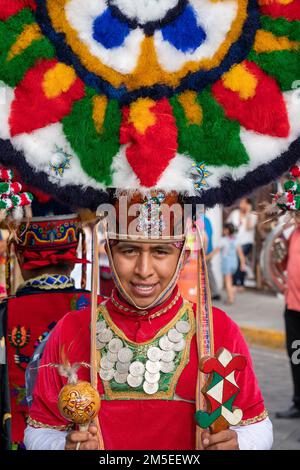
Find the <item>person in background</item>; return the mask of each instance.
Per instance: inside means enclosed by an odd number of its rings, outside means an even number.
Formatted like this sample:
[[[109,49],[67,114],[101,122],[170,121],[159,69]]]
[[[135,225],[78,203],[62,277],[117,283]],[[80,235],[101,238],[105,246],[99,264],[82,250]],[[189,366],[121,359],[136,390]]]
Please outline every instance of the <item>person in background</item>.
[[[257,222],[257,216],[252,213],[252,203],[250,198],[242,198],[239,204],[239,208],[232,211],[227,220],[227,222],[233,224],[237,231],[237,242],[242,250],[246,260],[251,254],[253,249],[255,238],[255,230]],[[233,277],[233,284],[238,287],[238,291],[243,291],[246,273],[246,269],[242,270],[239,262],[237,269]]]
[[[204,215],[204,228],[206,236],[206,257],[208,274],[210,287],[212,298],[212,300],[220,300],[221,298],[213,270],[212,261],[212,257],[209,256],[213,251],[213,230],[212,225],[209,219]]]
[[[296,352],[300,347],[300,214],[298,213],[294,216],[295,224],[295,228],[289,239],[288,254],[286,262],[287,274],[287,286],[285,294],[286,305],[284,314],[286,333],[286,344],[287,350],[290,360],[293,384],[293,404],[286,410],[280,411],[276,413],[276,418],[284,418],[288,419],[295,418],[300,418],[300,354]]]
[[[3,424],[0,429],[0,450],[23,449],[23,438],[28,412],[25,389],[25,372],[33,354],[44,339],[48,338],[57,322],[70,310],[80,310],[90,304],[90,296],[88,292],[76,289],[71,274],[75,263],[85,263],[84,259],[77,258],[77,250],[82,230],[82,224],[78,214],[64,214],[66,215],[35,217],[30,221],[23,221],[18,229],[15,243],[15,251],[24,281],[18,288],[15,294],[0,302],[0,419]]]
[[[234,298],[233,276],[237,269],[239,264],[241,271],[245,270],[245,257],[243,252],[241,248],[237,243],[235,235],[235,228],[232,223],[228,223],[224,225],[223,231],[223,235],[221,239],[220,246],[211,252],[211,256],[219,252],[221,253],[221,270],[224,277],[224,283],[227,295],[227,304],[233,304]]]

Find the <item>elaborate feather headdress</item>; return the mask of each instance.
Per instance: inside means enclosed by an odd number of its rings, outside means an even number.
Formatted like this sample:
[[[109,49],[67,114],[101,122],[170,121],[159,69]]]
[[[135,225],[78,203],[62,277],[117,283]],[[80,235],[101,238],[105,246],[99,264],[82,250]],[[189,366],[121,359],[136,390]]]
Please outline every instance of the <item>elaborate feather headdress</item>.
[[[0,162],[17,167],[25,181],[42,188],[73,206],[95,209],[109,198],[106,189],[137,190],[147,198],[150,194],[175,192],[211,207],[218,203],[231,204],[234,200],[279,176],[298,160],[300,149],[300,98],[298,94],[300,62],[300,0],[9,0],[0,0],[0,77],[2,81],[0,108]],[[206,298],[198,308],[204,313],[202,319],[197,315],[199,355],[210,349],[209,335],[210,306]],[[198,284],[205,283],[205,266],[200,265]],[[92,367],[92,382],[96,374]],[[208,327],[203,334],[203,323]]]

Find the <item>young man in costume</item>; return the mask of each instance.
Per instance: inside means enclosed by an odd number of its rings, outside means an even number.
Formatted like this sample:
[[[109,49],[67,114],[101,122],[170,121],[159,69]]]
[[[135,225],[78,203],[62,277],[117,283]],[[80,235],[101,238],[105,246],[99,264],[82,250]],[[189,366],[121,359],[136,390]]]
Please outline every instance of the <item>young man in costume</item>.
[[[163,215],[157,215],[164,204],[169,207],[178,201],[177,195],[152,194],[145,197],[139,194],[132,197],[128,205],[128,214],[134,206],[138,210],[136,235],[130,234],[130,225],[135,218],[128,216],[128,230],[123,233],[119,222],[116,231],[107,231],[107,250],[116,286],[110,298],[102,300],[98,307],[97,337],[99,382],[98,389],[101,399],[99,419],[105,449],[195,449],[196,411],[195,399],[198,367],[196,336],[195,306],[184,300],[178,291],[177,280],[188,253],[185,249],[185,234],[183,229],[175,234],[178,225],[173,218],[169,225],[170,231],[165,232],[166,224]],[[34,391],[33,401],[25,437],[26,449],[75,449],[90,450],[98,448],[95,428],[91,425],[88,432],[70,431],[70,424],[60,414],[57,406],[59,394],[65,382],[56,370],[46,365],[60,363],[62,347],[68,351],[69,363],[89,362],[90,339],[89,334],[90,314],[88,309],[83,312],[71,312],[59,322],[47,343]],[[213,309],[214,339],[216,351],[222,347],[247,358],[247,369],[237,374],[237,387],[232,383],[224,384],[222,394],[212,395],[220,403],[233,397],[240,390],[234,404],[243,410],[243,418],[239,426],[212,434],[207,431],[202,434],[202,445],[208,449],[269,449],[272,444],[272,428],[253,369],[248,348],[237,326],[220,309]],[[78,374],[80,380],[88,380],[89,372],[82,367]]]
[[[28,414],[28,405],[26,401],[25,372],[28,364],[36,348],[49,334],[59,320],[71,309],[79,309],[89,305],[89,294],[84,290],[77,290],[71,277],[71,273],[75,263],[83,263],[87,261],[77,258],[76,252],[80,241],[82,230],[82,224],[78,215],[72,214],[56,216],[33,217],[30,221],[23,221],[18,228],[14,245],[16,254],[24,281],[18,288],[15,295],[11,296],[0,304],[1,329],[6,345],[6,353],[1,369],[1,374],[4,378],[2,383],[1,416],[5,423],[1,437],[1,446],[9,449],[12,445],[21,447]]]
[[[295,163],[299,155],[300,109],[293,82],[297,80],[300,61],[298,46],[300,35],[297,23],[300,19],[299,0],[284,4],[235,0],[231,2],[216,2],[199,0],[98,0],[46,1],[40,0],[0,7],[0,70],[6,102],[0,106],[0,162],[16,165],[23,177],[73,206],[95,210],[101,203],[109,201],[107,189],[138,190],[152,198],[151,191],[177,192],[209,207],[219,203],[229,205],[254,189],[275,179]],[[134,396],[132,400],[103,400],[100,418],[106,448],[133,446],[194,447],[192,417],[196,408],[193,404],[197,366],[195,349],[192,344],[188,364],[181,363],[176,353],[164,370],[175,368],[159,379],[159,399],[147,399],[149,391],[157,388],[157,365],[148,370],[148,385],[141,389],[142,400],[131,390],[145,385],[135,368],[127,382],[114,384],[109,359],[102,359],[103,398]],[[180,347],[189,343],[185,336],[193,333],[191,309],[181,311],[182,299],[177,297],[174,285],[167,291],[169,298],[165,298],[159,287],[169,282],[174,273],[158,273],[159,281],[155,288],[157,306],[147,305],[142,318],[119,283],[121,301],[113,298],[106,303],[109,313],[99,312],[114,322],[102,335],[103,353],[116,354],[115,350],[107,351],[105,339],[119,339],[125,347],[125,366],[119,366],[117,378],[122,382],[136,344],[129,341],[154,341],[155,335],[169,328],[168,319],[180,312],[189,319],[190,332],[177,331],[185,337]],[[239,371],[237,381],[247,383],[236,399],[244,413],[244,419],[255,419],[265,411],[248,362],[245,373]],[[51,397],[51,417],[44,413],[43,397],[48,397],[43,388],[42,369],[32,416],[35,422],[53,426],[67,426],[54,409],[61,381],[51,370],[56,388]],[[88,331],[88,324],[76,324],[76,314],[65,328],[57,328],[56,346],[49,348],[46,358],[56,350],[58,362],[64,334],[75,337],[70,350],[82,347],[82,359],[89,359],[84,331]],[[233,325],[215,309],[215,346],[228,345],[231,352],[248,351]],[[31,428],[27,432],[28,448],[43,447],[42,433],[52,433],[60,449],[66,445],[62,431]],[[146,296],[151,289],[137,273],[132,282],[117,253],[113,252],[121,281]],[[197,303],[196,336],[202,336],[198,353],[200,359],[214,335],[206,331],[206,322],[201,329],[198,321],[207,309],[207,295],[201,305]],[[213,412],[237,417],[240,413],[216,405],[227,397],[227,392],[210,400]],[[147,418],[149,414],[160,427],[153,438]],[[266,424],[264,420],[241,429],[240,434]],[[122,441],[125,424],[131,433],[127,442]],[[150,317],[170,306],[170,300],[173,305],[166,312],[148,321]],[[286,48],[278,47],[278,39],[284,34]],[[69,360],[78,359],[78,351],[74,350]],[[183,438],[178,425],[187,430]],[[181,336],[172,332],[170,341]],[[201,422],[210,417],[197,415]],[[126,328],[119,318],[132,326]],[[163,347],[172,347],[164,339]],[[123,339],[109,337],[122,334]]]

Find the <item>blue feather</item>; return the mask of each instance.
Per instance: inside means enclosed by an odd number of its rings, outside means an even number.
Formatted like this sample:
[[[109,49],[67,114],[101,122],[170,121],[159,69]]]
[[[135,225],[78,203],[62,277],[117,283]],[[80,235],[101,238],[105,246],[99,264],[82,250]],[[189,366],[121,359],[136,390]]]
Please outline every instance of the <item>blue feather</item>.
[[[129,26],[124,22],[122,22],[117,18],[112,15],[110,8],[107,8],[103,13],[94,20],[93,29],[93,38],[107,49],[115,48],[121,46],[124,42],[130,31]]]
[[[163,27],[161,31],[162,31],[163,38],[171,44],[177,49],[183,52],[194,52],[205,40],[207,36],[205,32],[202,27],[197,24],[197,20],[193,9],[189,4],[184,10],[182,14],[173,22]]]

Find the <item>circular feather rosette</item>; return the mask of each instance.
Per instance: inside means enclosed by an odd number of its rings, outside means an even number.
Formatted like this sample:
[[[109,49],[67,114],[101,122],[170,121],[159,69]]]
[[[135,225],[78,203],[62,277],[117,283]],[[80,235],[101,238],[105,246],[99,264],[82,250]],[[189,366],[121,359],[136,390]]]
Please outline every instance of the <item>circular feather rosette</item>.
[[[229,204],[240,196],[282,174],[300,157],[300,0],[0,0],[0,162],[18,168],[25,180],[73,204],[93,208],[104,199],[106,188],[177,190],[210,206],[219,203]]]

